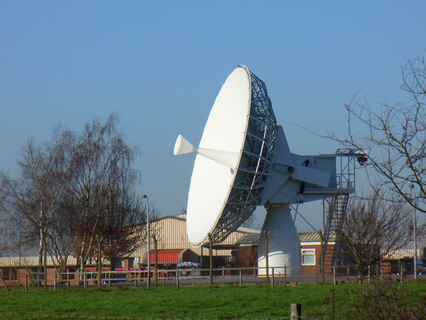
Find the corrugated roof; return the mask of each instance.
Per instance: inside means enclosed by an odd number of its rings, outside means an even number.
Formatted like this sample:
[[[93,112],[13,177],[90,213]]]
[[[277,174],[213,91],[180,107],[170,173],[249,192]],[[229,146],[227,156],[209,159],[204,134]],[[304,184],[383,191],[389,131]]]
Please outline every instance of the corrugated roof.
[[[321,242],[321,238],[318,232],[300,232],[299,235],[301,242]],[[331,232],[328,241],[331,242],[337,241],[336,240],[336,234],[335,232]]]
[[[166,216],[162,216],[152,220],[151,222],[159,221],[169,219],[173,219],[177,220],[186,221],[186,216],[184,215],[175,216],[171,215],[164,215]]]
[[[237,244],[245,244],[258,243],[260,237],[260,233],[250,233],[243,235],[237,242]]]
[[[417,236],[416,239],[416,245],[417,249],[426,247],[426,236]],[[414,240],[410,240],[410,241],[400,248],[402,250],[414,250]]]
[[[300,231],[299,236],[301,242],[321,242],[321,238],[317,232],[301,232]],[[249,233],[244,235],[239,239],[237,243],[240,244],[253,244],[258,243],[260,237],[260,233]],[[334,232],[330,234],[329,242],[334,242],[336,239],[336,235]]]
[[[384,259],[398,259],[406,257],[412,257],[414,254],[414,240],[410,240],[410,241],[402,246],[396,250],[392,250],[391,253],[387,254]],[[417,255],[419,257],[422,259],[426,259],[425,251],[426,247],[426,236],[421,235],[416,237],[416,241]],[[402,240],[400,241],[404,241],[406,240]]]
[[[152,222],[164,220],[169,219],[173,219],[182,221],[186,221],[188,216],[184,215],[175,216],[171,215],[165,215],[167,216],[162,216],[152,221]],[[241,226],[236,230],[243,233],[260,233],[260,231],[255,229],[244,227]]]

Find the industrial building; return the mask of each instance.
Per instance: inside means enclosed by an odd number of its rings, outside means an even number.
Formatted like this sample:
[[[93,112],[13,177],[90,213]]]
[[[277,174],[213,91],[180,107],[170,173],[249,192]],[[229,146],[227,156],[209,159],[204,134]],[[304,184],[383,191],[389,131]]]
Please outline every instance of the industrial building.
[[[151,237],[156,239],[156,243],[151,242],[150,262],[152,271],[156,262],[158,270],[172,270],[185,264],[204,268],[209,266],[209,246],[192,247],[188,239],[186,229],[186,216],[163,216],[151,222]],[[257,243],[260,235],[260,231],[252,229],[241,227],[220,244],[213,244],[213,268],[250,268],[257,267],[257,255],[258,247]],[[0,257],[0,272],[6,282],[22,284],[24,277],[38,270],[38,256],[26,256]],[[302,274],[317,273],[320,262],[322,249],[320,236],[315,232],[301,232]],[[126,258],[115,261],[114,269],[127,271],[146,270],[147,266],[147,248],[144,244]],[[327,244],[328,249],[325,255],[324,264],[330,272],[332,264],[332,253],[335,244],[333,236]],[[78,265],[76,257],[69,257],[67,271],[72,272],[78,271]],[[52,257],[47,257],[48,274],[53,274],[56,270]],[[96,271],[96,265],[94,260],[90,260],[87,266],[87,271]],[[103,270],[110,270],[109,262],[103,261]]]

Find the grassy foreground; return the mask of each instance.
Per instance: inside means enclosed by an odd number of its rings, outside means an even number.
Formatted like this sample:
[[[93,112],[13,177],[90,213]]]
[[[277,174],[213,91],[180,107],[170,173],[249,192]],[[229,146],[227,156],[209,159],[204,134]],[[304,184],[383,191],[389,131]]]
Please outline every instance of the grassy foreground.
[[[147,318],[223,319],[273,319],[289,317],[290,303],[297,303],[302,304],[302,317],[344,319],[353,312],[351,301],[351,293],[359,292],[361,285],[345,283],[334,286],[330,284],[302,284],[293,287],[287,286],[268,287],[264,286],[249,286],[243,287],[233,286],[207,287],[164,287],[147,289],[143,288],[66,289],[55,291],[44,291],[40,289],[35,289],[26,292],[21,290],[0,291],[0,319],[22,320],[27,319],[48,319],[62,317],[78,318],[82,319],[100,317],[123,319],[128,318],[142,319]],[[412,282],[404,284],[404,290],[410,292],[424,295],[426,291],[426,282]]]

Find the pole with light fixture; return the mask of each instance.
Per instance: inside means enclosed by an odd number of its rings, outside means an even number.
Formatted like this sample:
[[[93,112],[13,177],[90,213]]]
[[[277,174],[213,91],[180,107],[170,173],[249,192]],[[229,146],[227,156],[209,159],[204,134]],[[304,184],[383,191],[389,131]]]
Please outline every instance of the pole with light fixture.
[[[147,211],[146,218],[147,238],[147,288],[151,287],[150,286],[150,224],[149,213],[150,209],[149,206],[149,199],[147,195],[143,193],[142,198],[143,198],[147,200]]]
[[[414,231],[413,235],[414,239],[414,275],[414,279],[416,279],[418,278],[417,267],[418,258],[417,251],[417,239],[416,230],[417,226],[416,217],[416,208],[414,208]]]
[[[414,205],[413,206],[413,210],[414,208],[413,215],[413,259],[414,275],[414,279],[416,279],[418,278],[417,273],[417,239],[416,230],[417,226],[416,217],[416,209]],[[411,190],[411,194],[413,203],[413,205],[415,201],[414,198],[414,186],[412,183],[410,186]]]

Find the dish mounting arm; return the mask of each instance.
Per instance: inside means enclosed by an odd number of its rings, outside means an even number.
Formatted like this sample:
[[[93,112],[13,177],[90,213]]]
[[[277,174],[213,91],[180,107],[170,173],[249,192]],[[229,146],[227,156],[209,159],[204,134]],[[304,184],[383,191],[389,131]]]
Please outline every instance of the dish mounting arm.
[[[278,125],[277,141],[273,160],[273,164],[268,181],[261,204],[265,204],[271,200],[275,203],[296,203],[302,201],[303,197],[300,193],[304,189],[300,187],[304,184],[311,184],[323,188],[328,187],[330,181],[331,173],[311,167],[309,167],[310,163],[309,156],[301,156],[291,153],[282,127]]]

